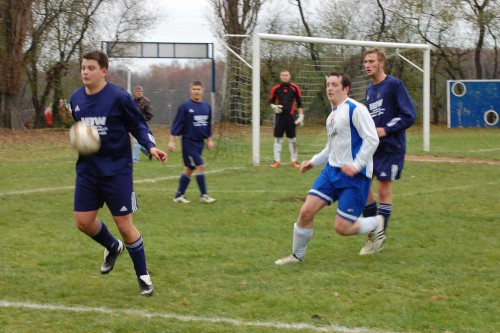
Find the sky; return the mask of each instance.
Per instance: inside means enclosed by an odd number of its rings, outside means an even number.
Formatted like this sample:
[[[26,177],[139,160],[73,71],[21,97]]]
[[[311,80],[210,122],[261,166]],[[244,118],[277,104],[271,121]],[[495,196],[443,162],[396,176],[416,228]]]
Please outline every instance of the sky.
[[[213,34],[206,14],[209,10],[209,5],[208,0],[151,0],[147,3],[150,4],[152,9],[164,16],[156,27],[144,35],[142,39],[137,41],[146,42],[185,43],[214,43],[214,52],[217,52],[217,40]],[[172,60],[161,59],[141,59],[137,60],[125,59],[114,59],[117,63],[122,64],[130,68],[133,72],[146,70],[151,65],[165,63]]]
[[[212,30],[205,14],[209,11],[209,5],[207,0],[153,0],[154,8],[166,14],[166,18],[161,20],[161,22],[156,29],[150,32],[145,38],[153,42],[186,42],[209,43],[214,43],[216,39],[212,34]]]
[[[148,42],[201,43],[214,43],[215,58],[221,58],[226,51],[212,32],[212,28],[208,20],[208,14],[211,9],[208,0],[149,0],[147,3],[152,9],[166,16],[159,23],[156,28],[147,33],[141,41]],[[259,15],[261,19],[267,12],[274,12],[285,6],[290,6],[289,0],[273,0],[264,4]],[[158,60],[142,59],[138,61],[131,61],[134,63],[130,67],[140,71],[148,67],[152,64],[158,64]],[[304,3],[308,9],[316,0],[304,0]]]

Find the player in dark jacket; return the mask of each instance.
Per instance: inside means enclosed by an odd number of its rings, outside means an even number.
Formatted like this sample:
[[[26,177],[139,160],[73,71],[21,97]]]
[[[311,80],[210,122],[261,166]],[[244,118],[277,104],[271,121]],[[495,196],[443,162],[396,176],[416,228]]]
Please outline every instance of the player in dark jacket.
[[[367,87],[366,94],[366,103],[376,127],[380,142],[378,147],[373,157],[374,165],[374,176],[378,181],[378,206],[372,189],[370,192],[364,212],[364,216],[371,216],[380,215],[384,216],[385,223],[384,230],[386,229],[392,209],[392,188],[394,180],[400,179],[406,152],[406,129],[414,124],[416,113],[414,105],[403,82],[398,78],[385,74],[384,67],[386,58],[384,50],[379,48],[374,48],[366,51],[364,61],[365,70],[372,80]],[[372,241],[369,237],[365,245],[360,251],[360,255],[370,254],[382,251],[383,246],[375,250],[372,245]]]
[[[281,162],[280,160],[283,136],[286,133],[289,143],[290,156],[293,167],[299,168],[301,166],[297,163],[298,155],[298,151],[296,145],[296,125],[303,125],[304,117],[302,102],[302,95],[299,86],[291,82],[291,74],[286,68],[280,71],[280,83],[274,86],[271,90],[268,103],[275,113],[274,130],[274,163],[270,166],[275,167],[279,167]],[[297,119],[293,118],[298,113]]]
[[[137,202],[133,188],[131,143],[129,133],[131,133],[152,156],[166,164],[167,154],[157,148],[152,134],[143,116],[135,106],[130,95],[123,89],[105,80],[109,62],[106,54],[100,51],[92,51],[84,54],[81,66],[81,75],[84,86],[72,93],[70,100],[72,114],[75,120],[84,122],[97,128],[102,143],[99,152],[89,156],[79,155],[76,166],[76,180],[74,200],[74,210],[75,222],[78,229],[106,248],[101,273],[106,275],[113,269],[117,258],[126,247],[133,262],[142,296],[152,296],[153,286],[147,267],[144,247],[142,236],[133,224],[132,214],[137,208]],[[98,211],[106,202],[124,242],[114,237],[103,222],[97,217]]]

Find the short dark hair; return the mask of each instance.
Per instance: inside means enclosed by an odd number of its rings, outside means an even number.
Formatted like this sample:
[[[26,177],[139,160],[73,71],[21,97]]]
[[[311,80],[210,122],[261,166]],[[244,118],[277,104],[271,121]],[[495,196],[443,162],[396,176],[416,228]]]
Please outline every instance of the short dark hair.
[[[108,69],[109,65],[109,60],[107,54],[99,50],[95,50],[87,52],[83,55],[83,59],[92,60],[96,60],[101,68],[103,68]]]
[[[190,84],[190,88],[194,86],[199,86],[204,87],[203,83],[200,81],[199,81],[195,80],[197,81],[192,81]]]
[[[328,75],[328,77],[333,76],[339,77],[341,80],[342,88],[351,87],[351,82],[352,84],[351,78],[347,74],[342,72],[338,72],[334,70],[332,70]]]

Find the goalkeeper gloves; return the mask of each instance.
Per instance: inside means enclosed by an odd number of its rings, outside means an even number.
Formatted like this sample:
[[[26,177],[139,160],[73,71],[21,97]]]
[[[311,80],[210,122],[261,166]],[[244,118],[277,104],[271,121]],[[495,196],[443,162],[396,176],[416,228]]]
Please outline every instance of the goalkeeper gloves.
[[[304,116],[303,114],[299,114],[298,117],[295,122],[296,125],[304,126]]]
[[[281,105],[273,105],[272,108],[274,112],[278,114],[278,113],[282,113],[282,110],[283,106]]]

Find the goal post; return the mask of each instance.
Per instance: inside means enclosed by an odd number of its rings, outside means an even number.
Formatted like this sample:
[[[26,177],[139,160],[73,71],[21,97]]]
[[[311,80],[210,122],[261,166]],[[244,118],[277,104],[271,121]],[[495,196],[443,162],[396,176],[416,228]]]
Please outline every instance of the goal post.
[[[336,39],[282,35],[275,34],[255,33],[252,37],[252,115],[252,159],[254,164],[260,165],[260,135],[261,113],[260,109],[261,103],[261,89],[260,85],[261,79],[261,44],[262,40],[285,42],[316,44],[325,44],[351,46],[370,47],[374,47],[415,49],[423,51],[423,68],[418,67],[407,59],[401,56],[403,60],[407,61],[413,66],[423,73],[422,95],[423,97],[422,105],[423,115],[423,150],[428,152],[430,149],[430,58],[431,46],[426,44],[419,44],[365,41]]]

